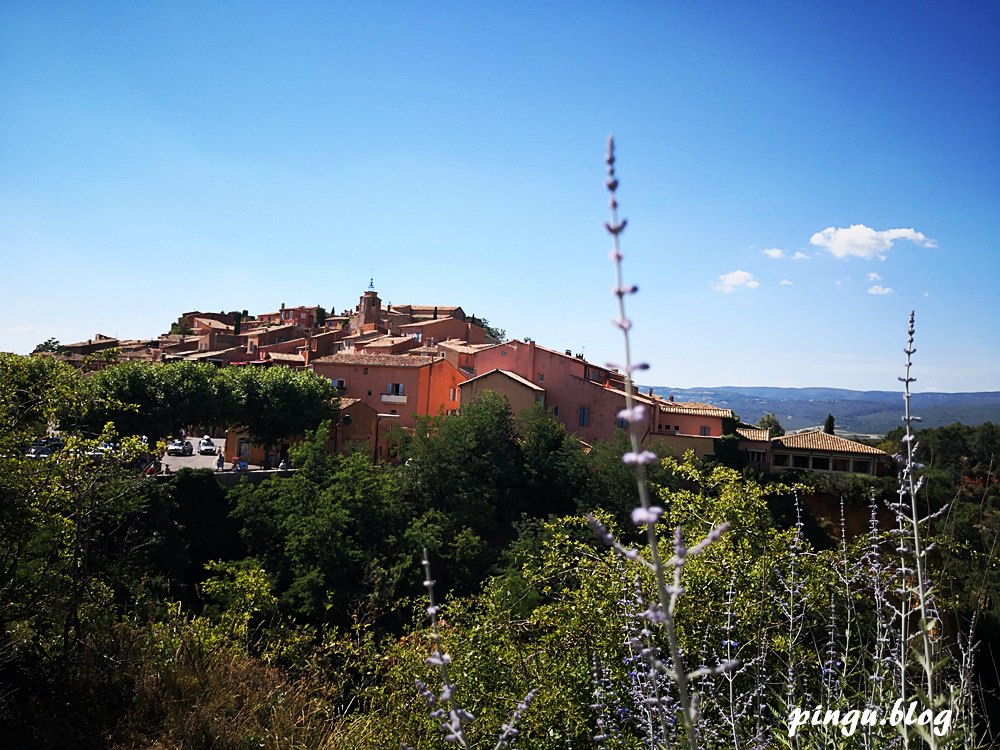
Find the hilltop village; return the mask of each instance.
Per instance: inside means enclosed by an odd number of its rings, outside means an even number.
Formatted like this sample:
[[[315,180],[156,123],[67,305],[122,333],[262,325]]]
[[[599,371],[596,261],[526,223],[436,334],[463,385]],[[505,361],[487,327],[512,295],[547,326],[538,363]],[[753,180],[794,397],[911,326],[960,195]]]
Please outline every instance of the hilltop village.
[[[627,381],[621,372],[585,360],[582,354],[551,349],[530,340],[502,340],[502,335],[458,306],[384,304],[373,287],[367,289],[353,309],[329,316],[322,306],[284,306],[263,314],[184,312],[171,327],[171,332],[149,340],[122,340],[98,334],[91,340],[61,346],[56,356],[80,367],[98,369],[112,362],[143,360],[153,362],[195,361],[223,367],[284,367],[311,370],[335,384],[341,397],[336,450],[364,442],[375,457],[386,458],[390,441],[386,433],[393,428],[413,429],[419,417],[454,414],[486,390],[506,396],[515,414],[538,403],[586,446],[610,438],[626,424],[619,414],[625,407]],[[882,475],[888,471],[888,456],[876,448],[820,431],[777,436],[767,430],[740,423],[733,411],[698,402],[680,402],[633,387],[632,398],[644,407],[643,442],[678,456],[690,450],[705,460],[739,455],[742,463],[766,472],[800,469],[822,472]],[[228,434],[226,455],[236,453],[256,464],[261,447],[252,445],[248,435]]]

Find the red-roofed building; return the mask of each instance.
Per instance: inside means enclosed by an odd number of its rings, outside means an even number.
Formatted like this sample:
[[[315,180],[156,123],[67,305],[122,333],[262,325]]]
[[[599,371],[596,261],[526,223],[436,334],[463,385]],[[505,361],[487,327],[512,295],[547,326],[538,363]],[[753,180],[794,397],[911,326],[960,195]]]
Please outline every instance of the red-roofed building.
[[[820,431],[798,433],[772,438],[770,469],[774,472],[790,469],[802,469],[821,472],[885,475],[889,472],[890,458],[885,452],[871,446]]]

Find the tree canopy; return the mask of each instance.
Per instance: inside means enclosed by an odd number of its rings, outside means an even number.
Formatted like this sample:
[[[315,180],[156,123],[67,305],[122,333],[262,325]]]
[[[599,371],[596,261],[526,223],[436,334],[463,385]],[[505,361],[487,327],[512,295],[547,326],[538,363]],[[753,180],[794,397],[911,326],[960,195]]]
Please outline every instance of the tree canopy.
[[[770,429],[772,437],[779,437],[785,434],[785,430],[781,424],[777,416],[772,412],[764,415],[758,420],[757,427],[764,429]]]
[[[230,367],[220,369],[205,363],[183,362],[160,364],[129,362],[100,370],[89,379],[89,388],[97,404],[87,420],[93,430],[108,422],[113,422],[120,433],[158,438],[175,433],[184,425],[245,427],[256,441],[268,445],[282,438],[303,434],[336,414],[335,390],[330,382],[310,371],[297,371],[280,367]]]

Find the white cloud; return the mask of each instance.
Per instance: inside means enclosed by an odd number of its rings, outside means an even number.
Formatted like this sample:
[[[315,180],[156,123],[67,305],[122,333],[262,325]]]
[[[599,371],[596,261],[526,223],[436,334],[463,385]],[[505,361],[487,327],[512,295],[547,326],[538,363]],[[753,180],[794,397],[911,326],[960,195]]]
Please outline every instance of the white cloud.
[[[883,278],[877,273],[872,272],[867,274],[867,280],[872,282],[879,281]]]
[[[793,285],[793,282],[787,279],[784,279],[779,282],[779,285],[784,286],[789,286]]]
[[[880,285],[873,285],[867,290],[869,294],[878,295],[887,295],[892,294],[894,290],[891,288]]]
[[[897,240],[906,240],[925,247],[936,247],[938,243],[912,228],[901,228],[878,231],[862,224],[857,224],[846,228],[829,227],[812,235],[810,244],[824,248],[834,256],[841,259],[853,256],[863,258],[885,260],[885,254]]]
[[[779,248],[769,248],[762,251],[765,255],[773,259],[778,259],[784,257],[785,251]]]
[[[734,271],[721,275],[712,287],[715,291],[725,293],[730,293],[740,286],[745,286],[749,288],[754,289],[759,287],[759,282],[755,279],[751,273],[741,270],[734,270]]]
[[[796,251],[791,257],[792,260],[801,260],[808,259],[810,256],[801,251]]]

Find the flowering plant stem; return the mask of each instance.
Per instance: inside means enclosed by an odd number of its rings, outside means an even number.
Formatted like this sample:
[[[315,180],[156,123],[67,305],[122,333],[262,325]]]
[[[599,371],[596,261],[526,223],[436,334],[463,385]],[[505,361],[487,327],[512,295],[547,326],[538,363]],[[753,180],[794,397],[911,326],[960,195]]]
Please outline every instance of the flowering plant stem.
[[[676,680],[681,708],[681,718],[690,750],[698,750],[699,742],[695,708],[689,692],[689,682],[680,651],[673,618],[680,589],[680,572],[684,561],[678,528],[677,553],[673,559],[674,584],[669,590],[655,526],[659,513],[655,512],[650,500],[645,464],[657,457],[642,448],[639,431],[641,409],[637,411],[633,391],[632,372],[647,369],[644,365],[633,366],[632,361],[629,332],[631,325],[625,311],[625,297],[636,292],[637,286],[624,286],[620,237],[627,224],[626,220],[619,220],[616,190],[618,185],[615,169],[614,139],[609,137],[606,160],[608,177],[606,183],[610,196],[611,222],[605,226],[612,237],[613,244],[610,257],[615,266],[616,287],[614,291],[618,301],[618,317],[616,324],[623,333],[625,361],[625,399],[631,451],[625,458],[636,465],[636,480],[640,503],[643,510],[652,566],[655,578],[659,602],[654,615],[663,627],[668,642],[673,675]]]

